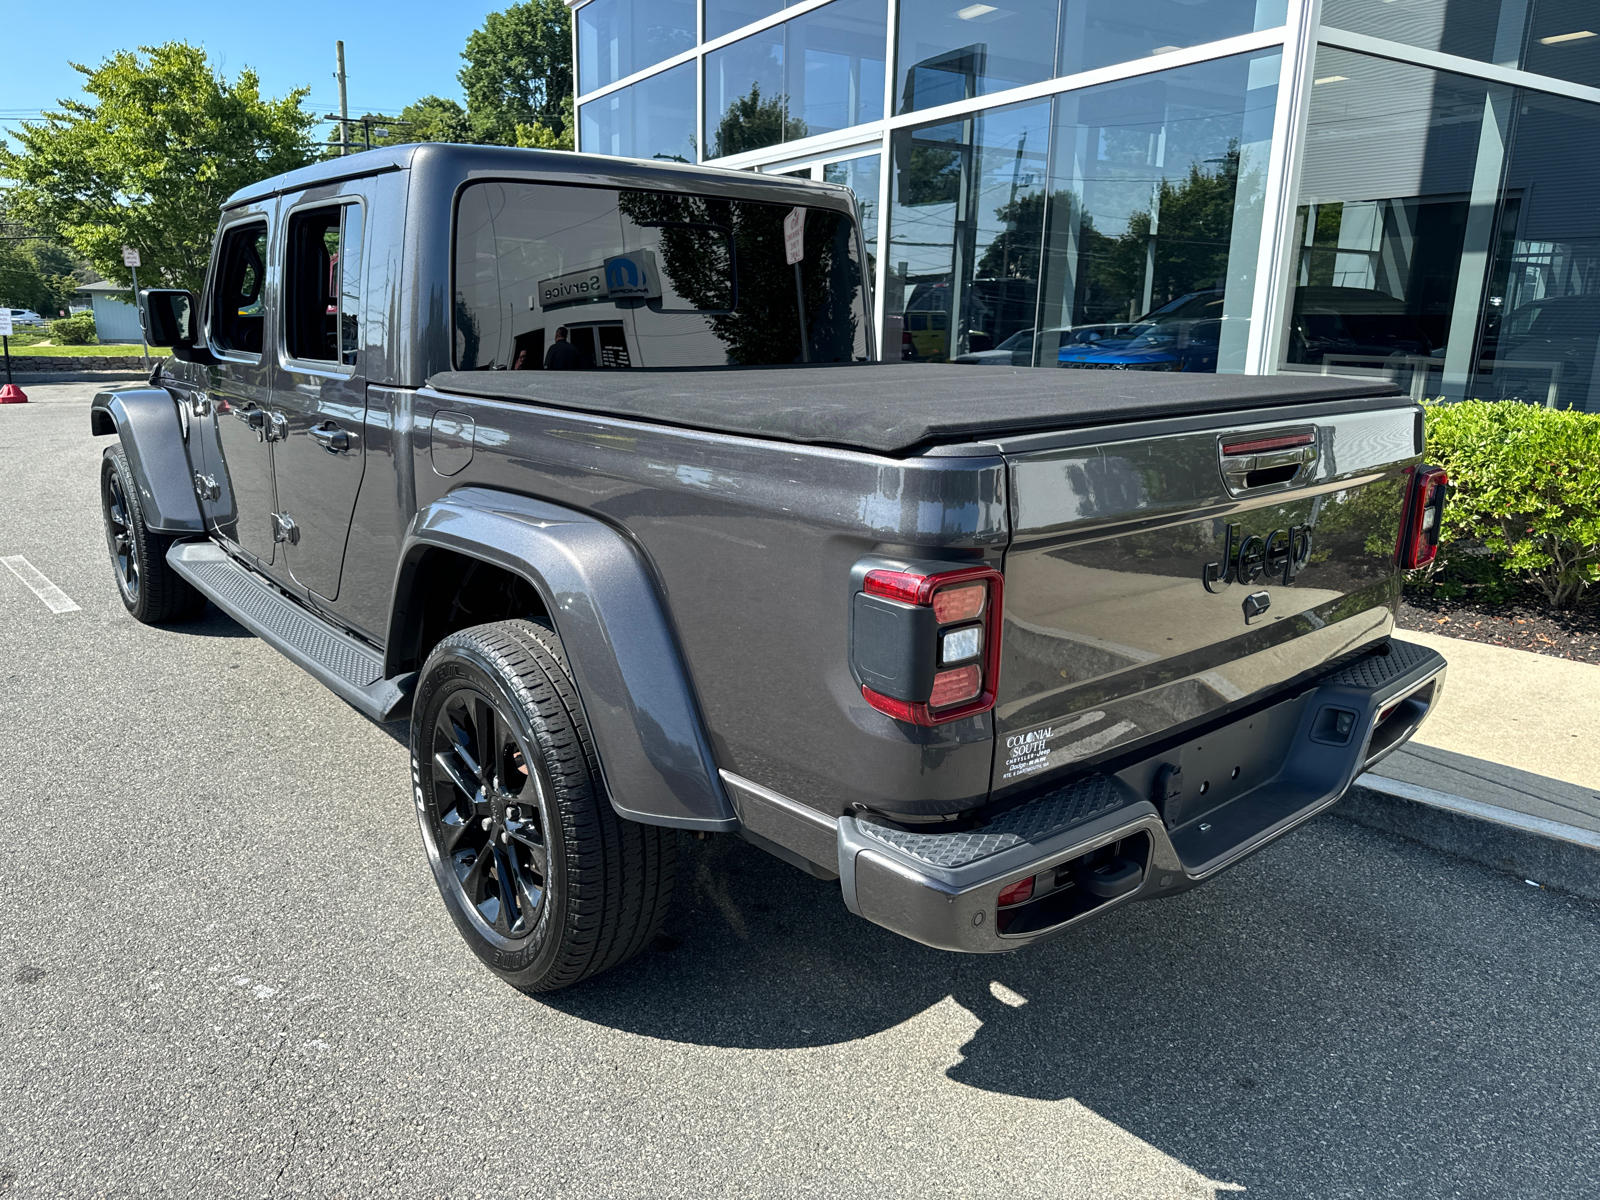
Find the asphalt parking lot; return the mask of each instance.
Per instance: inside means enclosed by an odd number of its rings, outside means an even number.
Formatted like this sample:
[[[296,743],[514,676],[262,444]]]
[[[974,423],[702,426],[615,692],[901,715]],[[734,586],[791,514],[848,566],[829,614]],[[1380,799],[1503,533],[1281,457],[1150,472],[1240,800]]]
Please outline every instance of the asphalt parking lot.
[[[193,626],[144,628],[121,609],[100,530],[97,440],[88,435],[89,384],[30,387],[33,404],[0,409],[0,557],[22,555],[80,607],[55,614],[7,570],[0,570],[0,1127],[0,1197],[965,1196],[1124,1198],[1582,1197],[1600,1195],[1600,908],[1326,816],[1197,892],[1128,909],[1020,956],[958,957],[923,949],[847,914],[837,891],[727,836],[682,844],[678,898],[667,936],[643,958],[570,993],[536,999],[512,992],[483,970],[453,932],[421,854],[397,732],[370,723],[213,609]]]

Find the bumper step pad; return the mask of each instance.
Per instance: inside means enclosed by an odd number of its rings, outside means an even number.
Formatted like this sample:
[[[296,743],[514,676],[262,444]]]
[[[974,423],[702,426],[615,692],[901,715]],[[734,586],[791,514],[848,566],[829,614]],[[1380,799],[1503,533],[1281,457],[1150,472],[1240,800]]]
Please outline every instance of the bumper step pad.
[[[838,823],[839,872],[845,904],[854,912],[928,946],[972,952],[998,952],[1055,935],[1084,917],[1135,899],[1177,894],[1223,870],[1336,802],[1359,772],[1407,740],[1439,699],[1446,663],[1436,651],[1393,639],[1380,649],[1345,663],[1277,701],[1111,773],[1090,773],[989,817],[970,829],[939,831],[896,827],[869,816],[843,816]],[[1092,854],[1107,854],[1113,868],[1125,858],[1139,870],[1124,872],[1137,881],[1131,888],[1110,888],[1100,904],[1076,910],[1062,908],[1059,923],[999,928],[998,895],[1005,887],[1056,868],[1082,870]],[[1184,762],[1197,769],[1191,785],[1205,800],[1174,811],[1171,792],[1151,786]]]
[[[208,541],[173,544],[166,556],[170,565],[222,611],[270,644],[367,716],[379,721],[402,718],[409,703],[410,676],[394,681],[384,679],[381,653],[320,618],[228,555],[222,548]]]
[[[931,867],[958,868],[1015,847],[1045,841],[1128,803],[1130,798],[1110,777],[1092,774],[995,816],[980,828],[959,832],[922,832],[893,827],[858,818],[855,826],[860,833]]]

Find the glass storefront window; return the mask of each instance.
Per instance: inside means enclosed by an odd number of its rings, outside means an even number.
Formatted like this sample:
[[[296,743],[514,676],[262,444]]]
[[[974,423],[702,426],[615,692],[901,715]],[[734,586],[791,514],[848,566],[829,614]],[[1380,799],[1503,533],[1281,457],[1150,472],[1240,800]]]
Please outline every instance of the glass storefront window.
[[[1501,204],[1492,241],[1493,255],[1487,274],[1474,375],[1467,394],[1481,398],[1512,399],[1600,413],[1600,210],[1593,201],[1600,186],[1600,166],[1590,154],[1573,154],[1574,146],[1593,146],[1600,137],[1600,106],[1524,90],[1519,94]]]
[[[1282,54],[1273,50],[1190,66],[1059,96],[1055,120],[1036,363],[1080,369],[1235,372],[1244,370],[1264,206],[1264,188]]]
[[[1530,30],[1523,65],[1527,70],[1591,86],[1600,86],[1600,8],[1591,0],[1538,0]]]
[[[902,360],[1012,363],[1013,337],[1034,330],[1050,136],[1050,100],[976,114],[968,119],[894,133],[892,147],[894,170],[885,311],[890,315],[884,346],[884,358],[895,357],[894,340],[900,340]]]
[[[1592,86],[1600,86],[1600,11],[1592,0],[1408,0],[1402,4],[1387,0],[1323,0],[1322,24],[1498,65],[1523,69]]]
[[[1300,250],[1284,341],[1285,366],[1329,372],[1386,375],[1422,395],[1464,396],[1474,369],[1474,343],[1495,231],[1507,145],[1516,102],[1509,87],[1322,46],[1317,55],[1296,229]]]
[[[897,45],[896,112],[906,113],[1042,80],[1052,76],[1058,22],[1055,4],[1007,3],[1003,6],[975,3],[963,6],[959,0],[901,0]]]
[[[695,132],[696,91],[693,62],[686,63],[579,106],[579,149],[585,152],[683,162],[696,161]]]
[[[1134,61],[1220,39],[1284,24],[1287,13],[1287,0],[1140,0],[1135,4],[1124,0],[1064,0],[1056,74],[1065,75],[1122,62]]]
[[[575,13],[577,32],[577,89],[579,95],[598,89],[691,48],[696,44],[695,0],[591,0]]]
[[[721,157],[882,119],[883,107],[887,6],[883,0],[835,0],[831,4],[718,50],[706,56],[706,142],[711,157]]]
[[[823,181],[848,186],[856,197],[868,259],[867,280],[871,281],[876,279],[876,253],[878,226],[880,167],[880,154],[875,151],[868,154],[825,164],[823,170]]]
[[[977,3],[956,8],[949,0],[901,0],[895,111],[906,113],[1116,63],[1139,60],[1202,43],[1284,24],[1288,0],[1062,0],[1061,4]]]
[[[784,9],[800,0],[705,0],[706,36],[708,40],[717,38]]]

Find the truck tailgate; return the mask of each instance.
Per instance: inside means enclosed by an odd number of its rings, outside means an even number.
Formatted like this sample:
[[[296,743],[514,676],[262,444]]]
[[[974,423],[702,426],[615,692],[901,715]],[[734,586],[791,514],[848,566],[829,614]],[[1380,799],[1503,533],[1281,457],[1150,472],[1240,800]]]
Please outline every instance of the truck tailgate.
[[[1159,432],[1135,425],[1076,436],[1074,443],[1008,452],[1012,541],[1005,560],[1005,626],[996,718],[995,794],[1004,795],[1091,762],[1116,757],[1240,707],[1390,634],[1400,583],[1394,556],[1407,468],[1420,459],[1418,409],[1391,396],[1361,405],[1297,411],[1272,420],[1259,412],[1199,419]]]

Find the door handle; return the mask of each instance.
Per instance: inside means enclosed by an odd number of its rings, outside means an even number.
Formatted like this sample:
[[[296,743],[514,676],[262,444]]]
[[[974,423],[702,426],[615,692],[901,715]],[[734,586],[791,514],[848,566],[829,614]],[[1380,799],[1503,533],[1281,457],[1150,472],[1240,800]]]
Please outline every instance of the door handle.
[[[274,412],[269,415],[266,436],[267,441],[283,440],[287,437],[288,418],[284,413]]]
[[[330,422],[320,426],[309,429],[309,434],[331,453],[344,453],[352,448],[353,435]]]

